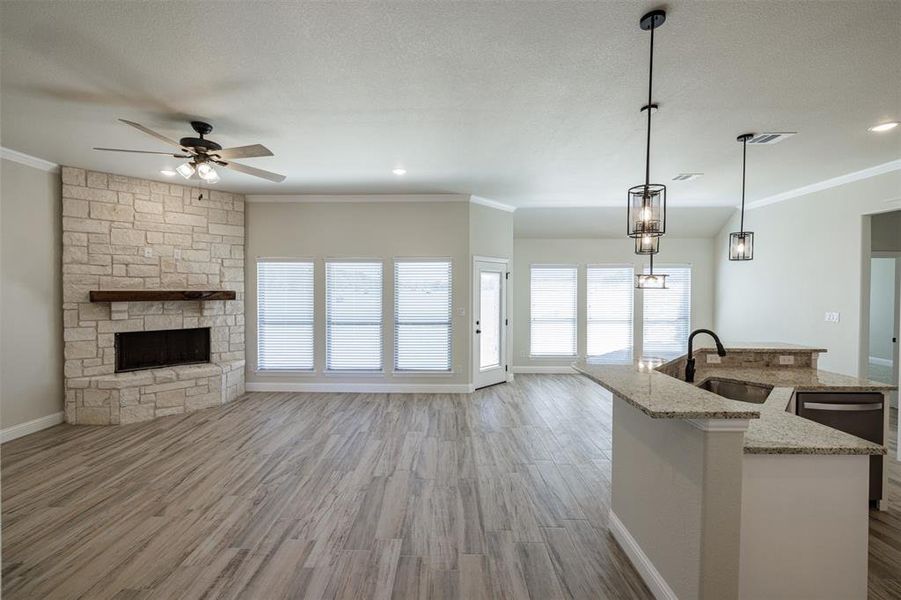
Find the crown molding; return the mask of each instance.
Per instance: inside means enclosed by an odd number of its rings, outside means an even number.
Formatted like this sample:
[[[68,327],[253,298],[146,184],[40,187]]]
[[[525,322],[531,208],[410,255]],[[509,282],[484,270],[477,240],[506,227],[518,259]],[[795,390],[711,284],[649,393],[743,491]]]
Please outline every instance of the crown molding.
[[[305,204],[316,203],[332,204],[341,203],[411,203],[434,202],[468,202],[469,196],[459,194],[350,194],[320,195],[305,194],[283,195],[255,194],[245,194],[245,201],[253,203],[301,203]]]
[[[41,170],[53,173],[57,173],[61,170],[58,164],[23,153],[4,147],[0,146],[0,158]]]
[[[471,203],[480,205],[512,213],[516,210],[516,207],[482,197],[472,196],[470,198]]]
[[[745,208],[750,210],[777,203],[816,192],[895,171],[901,170],[901,158],[871,167],[842,175],[760,199],[747,204]]]

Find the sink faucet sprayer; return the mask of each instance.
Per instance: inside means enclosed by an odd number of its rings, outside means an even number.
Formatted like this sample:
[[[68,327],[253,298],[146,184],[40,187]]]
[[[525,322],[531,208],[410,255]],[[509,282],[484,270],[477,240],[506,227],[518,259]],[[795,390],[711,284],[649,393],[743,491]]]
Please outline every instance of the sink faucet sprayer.
[[[710,335],[716,344],[717,354],[721,357],[726,356],[726,351],[717,335],[712,331],[708,329],[698,329],[691,332],[688,338],[687,359],[685,371],[685,381],[690,383],[694,381],[695,369],[695,360],[692,354],[693,338],[700,333],[705,333]]]

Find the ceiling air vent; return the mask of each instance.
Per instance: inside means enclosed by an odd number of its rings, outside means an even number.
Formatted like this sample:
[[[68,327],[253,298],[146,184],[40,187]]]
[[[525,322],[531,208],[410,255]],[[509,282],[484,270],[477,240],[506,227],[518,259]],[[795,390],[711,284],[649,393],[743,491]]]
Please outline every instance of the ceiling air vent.
[[[677,175],[671,180],[676,181],[691,181],[701,177],[704,173],[681,173]]]
[[[790,137],[794,136],[798,132],[767,132],[763,133],[757,134],[746,143],[751,144],[765,144],[770,145],[778,143]]]

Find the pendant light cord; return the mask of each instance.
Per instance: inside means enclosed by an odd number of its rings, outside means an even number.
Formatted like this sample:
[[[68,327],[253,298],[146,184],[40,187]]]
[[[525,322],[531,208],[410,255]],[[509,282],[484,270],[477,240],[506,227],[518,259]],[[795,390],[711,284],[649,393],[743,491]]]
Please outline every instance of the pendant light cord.
[[[645,187],[649,186],[650,181],[649,177],[650,165],[651,128],[652,110],[652,94],[653,72],[654,44],[654,38],[655,26],[653,20],[650,29],[650,49],[649,72],[648,97],[647,107],[648,117],[646,148],[646,172]]]
[[[746,157],[747,139],[743,139],[743,154],[742,177],[742,197],[741,208],[740,227],[740,231],[743,235],[744,231],[743,224],[744,220],[745,204],[745,192],[746,170]]]

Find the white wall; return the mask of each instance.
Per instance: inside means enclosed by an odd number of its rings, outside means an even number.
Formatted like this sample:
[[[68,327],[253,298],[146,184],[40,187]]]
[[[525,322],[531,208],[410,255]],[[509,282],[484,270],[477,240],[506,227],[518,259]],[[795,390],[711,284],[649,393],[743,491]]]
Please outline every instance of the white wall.
[[[869,356],[889,361],[893,360],[893,351],[892,338],[894,334],[895,308],[895,258],[873,258],[871,270],[871,287]]]
[[[820,368],[853,375],[859,373],[862,324],[866,330],[867,310],[861,310],[868,288],[869,221],[864,222],[863,215],[895,208],[901,195],[901,172],[896,171],[747,211],[745,227],[755,233],[755,254],[753,262],[729,262],[727,249],[728,233],[738,228],[738,214],[719,232],[714,248],[716,256],[716,328],[726,339],[748,341],[782,341],[823,347],[829,351],[818,359]],[[826,311],[840,313],[840,323],[824,322]]]
[[[2,283],[0,291],[0,427],[5,429],[44,417],[58,415],[63,409],[63,353],[60,266],[61,262],[60,175],[3,159],[0,177],[0,208]]]
[[[639,273],[647,263],[647,258],[634,255],[634,242],[624,237],[615,239],[514,239],[514,269],[513,273],[514,317],[512,324],[514,343],[514,366],[521,367],[565,366],[572,362],[572,358],[533,358],[529,357],[530,266],[534,264],[567,264],[580,266],[578,299],[578,353],[584,356],[586,345],[585,264],[632,264]],[[691,264],[692,270],[691,328],[712,327],[714,320],[713,239],[680,239],[668,237],[661,244],[661,251],[655,260],[655,265],[678,264]],[[636,290],[636,301],[640,306],[642,293],[653,293]],[[699,344],[708,342],[699,338]]]
[[[247,202],[246,209],[247,258],[246,263],[246,348],[247,368],[246,379],[249,389],[260,389],[255,383],[287,386],[301,384],[325,384],[464,385],[469,382],[469,332],[468,321],[470,280],[469,229],[470,218],[468,198],[451,196],[446,202],[343,202],[337,197],[334,202],[299,203]],[[393,375],[393,257],[445,257],[453,260],[453,375]],[[325,374],[325,283],[324,262],[326,258],[385,258],[383,295],[384,319],[384,376]],[[256,372],[257,344],[256,260],[261,257],[315,258],[316,373],[312,374],[265,374]],[[464,316],[459,315],[458,308],[465,308]]]

